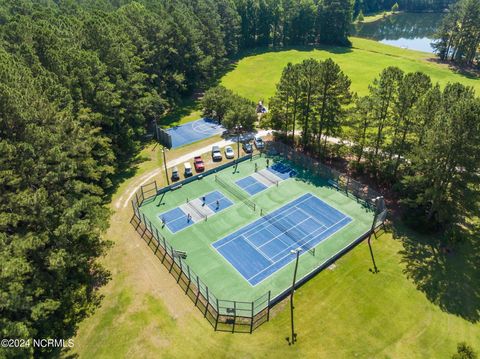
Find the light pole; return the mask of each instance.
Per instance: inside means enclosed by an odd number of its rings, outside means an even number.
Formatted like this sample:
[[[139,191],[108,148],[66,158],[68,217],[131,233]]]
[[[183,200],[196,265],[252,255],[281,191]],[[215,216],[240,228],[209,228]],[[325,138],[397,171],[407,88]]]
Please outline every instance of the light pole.
[[[162,146],[163,158],[165,173],[166,179],[167,181],[167,185],[171,185],[170,184],[168,173],[166,157],[166,150],[165,146]]]
[[[235,174],[237,172],[238,164],[240,156],[240,135],[242,127],[240,124],[237,124],[235,127],[235,129],[237,133],[237,160],[235,164],[234,171]]]
[[[242,128],[241,124],[237,124],[235,127],[235,128],[237,132],[237,160],[239,159],[240,155],[240,135]]]
[[[294,250],[291,250],[291,254],[297,255],[296,256],[295,268],[294,270],[293,281],[291,289],[290,301],[291,307],[291,343],[289,344],[294,344],[296,341],[296,334],[294,328],[294,294],[296,278],[299,260],[299,256],[302,249],[298,248]]]

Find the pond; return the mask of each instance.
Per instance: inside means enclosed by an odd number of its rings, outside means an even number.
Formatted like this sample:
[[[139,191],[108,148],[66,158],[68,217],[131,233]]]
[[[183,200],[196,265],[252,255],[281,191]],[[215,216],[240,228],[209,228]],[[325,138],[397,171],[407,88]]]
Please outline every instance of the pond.
[[[376,40],[382,43],[409,49],[433,53],[433,49],[431,45],[434,33],[439,25],[444,14],[440,13],[400,13],[395,15],[389,16],[374,22],[368,23],[361,23],[353,25],[352,35]]]

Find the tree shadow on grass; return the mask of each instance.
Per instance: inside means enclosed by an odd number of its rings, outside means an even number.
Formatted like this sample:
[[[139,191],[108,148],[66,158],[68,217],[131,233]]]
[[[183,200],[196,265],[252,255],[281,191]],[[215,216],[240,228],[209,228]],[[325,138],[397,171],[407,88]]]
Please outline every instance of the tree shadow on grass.
[[[349,53],[353,51],[352,47],[348,46],[319,45],[305,45],[303,46],[283,46],[277,47],[258,47],[254,48],[246,49],[238,53],[232,60],[236,61],[240,60],[246,57],[260,55],[268,53],[272,53],[283,52],[294,50],[303,52],[307,52],[317,50],[325,51],[334,54],[344,54]]]
[[[158,125],[165,127],[171,127],[180,124],[183,118],[190,115],[196,111],[200,109],[200,103],[199,98],[201,94],[197,93],[192,95],[181,100],[179,104],[175,105],[171,111],[160,119],[159,118]]]
[[[131,157],[123,160],[119,160],[118,167],[115,174],[110,177],[111,185],[105,190],[104,199],[106,203],[110,202],[113,196],[117,191],[120,185],[129,179],[133,178],[136,174],[139,168],[139,165],[144,162],[150,159],[146,156],[141,156],[139,151]],[[147,146],[152,142],[146,141],[141,146]]]
[[[438,236],[422,236],[406,228],[400,224],[394,226],[394,237],[402,241],[403,249],[400,254],[405,265],[404,273],[416,286],[418,290],[422,291],[431,302],[437,305],[444,311],[461,317],[473,323],[480,321],[480,242],[477,237],[480,232],[480,224],[474,225],[464,231],[463,236],[463,241],[454,245],[446,247]]]

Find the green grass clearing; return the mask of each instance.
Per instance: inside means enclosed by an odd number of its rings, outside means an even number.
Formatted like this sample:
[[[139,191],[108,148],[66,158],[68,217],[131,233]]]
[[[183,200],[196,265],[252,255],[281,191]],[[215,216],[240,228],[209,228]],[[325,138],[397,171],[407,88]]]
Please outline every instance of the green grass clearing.
[[[332,58],[352,81],[351,90],[362,96],[368,94],[368,86],[383,69],[389,66],[397,66],[406,72],[421,71],[431,76],[433,82],[438,82],[442,87],[449,82],[460,82],[466,85],[473,86],[480,94],[480,80],[476,78],[469,78],[458,73],[454,73],[446,65],[438,64],[429,59],[432,54],[409,50],[381,44],[376,41],[358,38],[350,38],[353,44],[352,48],[338,47],[301,48],[279,51],[261,52],[247,56],[238,61],[233,71],[225,75],[221,80],[221,84],[242,96],[254,101],[262,100],[267,101],[275,94],[275,87],[279,80],[283,69],[289,62],[298,63],[306,59],[311,58],[322,60]]]

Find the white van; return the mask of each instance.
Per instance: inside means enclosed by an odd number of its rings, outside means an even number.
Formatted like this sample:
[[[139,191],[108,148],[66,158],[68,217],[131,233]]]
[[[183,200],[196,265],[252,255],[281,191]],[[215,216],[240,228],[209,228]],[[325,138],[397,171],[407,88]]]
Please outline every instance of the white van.
[[[185,162],[184,165],[184,176],[187,177],[192,176],[193,172],[192,174],[192,168],[190,163],[189,162]]]

